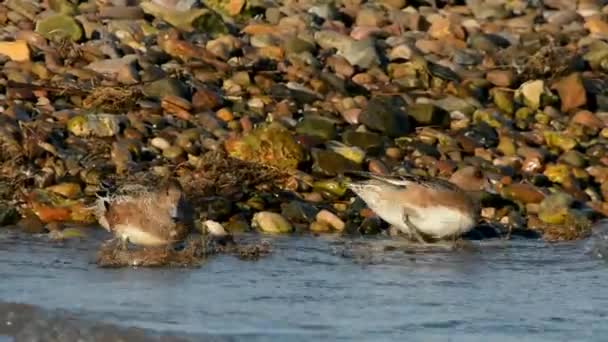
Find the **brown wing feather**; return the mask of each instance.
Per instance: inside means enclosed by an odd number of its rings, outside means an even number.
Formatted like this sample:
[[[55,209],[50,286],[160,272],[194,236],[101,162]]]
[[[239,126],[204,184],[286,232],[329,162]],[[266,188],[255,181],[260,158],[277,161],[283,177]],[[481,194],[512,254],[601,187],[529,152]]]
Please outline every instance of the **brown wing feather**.
[[[163,208],[154,208],[154,210],[149,210],[139,203],[134,201],[132,202],[117,203],[109,207],[107,215],[112,231],[116,232],[116,225],[128,223],[134,226],[140,227],[144,230],[163,239],[171,239],[171,233],[174,224],[169,215],[162,212]]]
[[[405,203],[410,202],[415,200],[416,205],[423,207],[430,207],[440,205],[444,205],[458,208],[463,211],[470,212],[476,212],[478,209],[478,204],[459,187],[455,184],[443,179],[426,177],[411,174],[392,176],[377,175],[372,173],[356,171],[355,174],[380,181],[394,187],[383,192],[383,196],[390,198],[396,202]]]
[[[378,175],[370,172],[356,171],[349,172],[363,177],[372,178],[389,184],[401,186],[406,188],[413,183],[431,189],[453,191],[461,192],[462,190],[455,184],[443,179],[427,177],[412,174],[398,175]]]

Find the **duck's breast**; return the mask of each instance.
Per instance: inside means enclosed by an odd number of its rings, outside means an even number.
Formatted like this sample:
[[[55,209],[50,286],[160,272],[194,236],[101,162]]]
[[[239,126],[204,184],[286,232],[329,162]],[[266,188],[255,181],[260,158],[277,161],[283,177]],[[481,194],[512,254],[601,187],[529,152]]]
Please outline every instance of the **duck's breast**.
[[[164,245],[168,243],[167,239],[164,238],[150,231],[145,230],[140,227],[128,224],[120,224],[115,226],[115,230],[121,237],[126,238],[132,243],[137,245],[146,246],[159,246]]]
[[[442,206],[436,206],[434,207],[429,207],[417,208],[417,215],[410,218],[411,222],[423,233],[438,238],[442,238],[455,235],[460,235],[466,232],[472,228],[474,223],[470,213],[454,208]]]

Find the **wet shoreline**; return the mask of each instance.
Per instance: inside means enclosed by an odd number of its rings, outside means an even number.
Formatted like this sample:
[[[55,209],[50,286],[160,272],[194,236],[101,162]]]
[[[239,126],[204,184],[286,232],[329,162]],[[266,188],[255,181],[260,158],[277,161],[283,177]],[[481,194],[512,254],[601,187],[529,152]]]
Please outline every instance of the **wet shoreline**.
[[[274,254],[255,262],[244,262],[232,256],[220,256],[195,269],[144,268],[107,270],[98,268],[92,261],[97,240],[81,243],[70,241],[62,245],[52,245],[42,237],[14,237],[8,241],[4,235],[0,240],[3,281],[0,285],[1,301],[0,312],[6,313],[9,302],[20,302],[35,306],[33,314],[26,310],[21,311],[23,325],[56,326],[59,332],[78,331],[89,333],[92,326],[101,326],[98,331],[123,336],[151,336],[160,340],[169,335],[196,340],[309,340],[313,338],[337,340],[392,340],[405,334],[416,340],[445,340],[448,336],[456,341],[470,341],[491,337],[502,342],[520,338],[544,341],[566,338],[582,341],[595,341],[606,332],[601,323],[608,315],[605,305],[608,301],[603,291],[608,263],[585,253],[584,243],[574,242],[551,244],[524,239],[476,241],[470,249],[451,250],[440,248],[422,250],[385,238],[346,239],[323,237],[274,237],[270,242],[275,250]],[[33,330],[40,338],[50,330]],[[75,317],[84,321],[63,321],[63,317]],[[128,330],[123,327],[136,327],[144,330]]]

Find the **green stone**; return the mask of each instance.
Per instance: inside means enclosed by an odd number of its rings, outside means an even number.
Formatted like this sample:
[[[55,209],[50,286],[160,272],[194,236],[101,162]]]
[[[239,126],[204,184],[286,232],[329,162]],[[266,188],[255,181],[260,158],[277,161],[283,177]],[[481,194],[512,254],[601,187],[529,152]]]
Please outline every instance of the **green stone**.
[[[313,172],[328,176],[333,176],[347,172],[345,171],[357,170],[361,170],[361,166],[339,154],[332,151],[316,149],[312,150],[312,155],[314,162],[312,168]]]
[[[370,129],[379,131],[391,137],[397,137],[402,136],[410,132],[410,125],[408,117],[404,109],[406,103],[399,97],[391,97],[384,96],[372,98],[369,102],[366,107],[362,112],[359,118],[360,122]]]
[[[540,203],[539,214],[539,219],[545,223],[552,224],[561,224],[565,222],[567,217],[570,213],[570,205],[572,204],[573,200],[572,196],[562,192],[558,192],[548,196]]]
[[[448,127],[450,123],[450,116],[448,112],[430,103],[416,103],[411,105],[407,109],[407,114],[412,118],[413,118],[418,125],[430,125],[435,126]]]
[[[35,31],[41,34],[46,38],[51,40],[58,37],[67,38],[73,41],[77,41],[82,37],[83,31],[80,25],[73,17],[63,14],[55,14],[42,19],[37,22]]]
[[[342,140],[345,144],[361,148],[369,153],[375,153],[381,150],[384,144],[382,136],[378,134],[371,132],[362,132],[350,130],[343,133]]]
[[[177,79],[169,78],[165,78],[159,80],[148,83],[143,86],[143,92],[145,96],[152,98],[161,98],[164,96],[171,95],[183,98],[189,98],[188,90],[185,84]]]
[[[562,154],[562,156],[558,159],[562,162],[577,168],[582,168],[586,166],[587,165],[587,161],[586,156],[582,153],[578,151],[574,150],[570,150]]]
[[[76,10],[76,6],[74,4],[67,0],[48,0],[49,7],[55,12],[62,14],[70,15],[75,14]]]
[[[315,50],[315,45],[310,42],[295,36],[291,36],[286,39],[284,43],[284,47],[285,51],[289,54],[289,53],[298,54],[304,52],[311,52]]]
[[[513,92],[506,89],[494,88],[490,91],[490,93],[493,99],[495,105],[503,112],[509,114],[513,114],[514,110],[514,105]]]
[[[569,151],[575,148],[577,144],[576,140],[560,132],[550,131],[544,131],[543,134],[547,146],[551,148],[557,148],[563,151]]]
[[[361,164],[364,160],[366,154],[364,150],[358,147],[354,146],[349,146],[345,144],[341,143],[337,141],[329,141],[326,146],[331,150],[356,163]]]
[[[324,140],[329,140],[333,138],[335,134],[335,127],[334,122],[326,118],[320,116],[314,115],[308,115],[303,118],[296,126],[296,132],[299,134],[318,137]]]

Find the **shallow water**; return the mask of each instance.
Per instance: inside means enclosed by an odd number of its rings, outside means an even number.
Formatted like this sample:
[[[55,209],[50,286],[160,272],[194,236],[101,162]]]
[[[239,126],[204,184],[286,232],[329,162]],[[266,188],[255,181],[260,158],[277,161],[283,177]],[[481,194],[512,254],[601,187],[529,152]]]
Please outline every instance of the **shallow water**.
[[[256,262],[242,261],[230,256],[218,256],[197,269],[98,269],[92,262],[99,240],[95,238],[82,242],[52,243],[41,237],[25,237],[5,230],[0,236],[0,341],[101,340],[114,341],[119,335],[130,341],[157,339],[173,340],[166,336],[180,336],[188,340],[275,340],[279,341],[320,340],[362,340],[385,341],[405,338],[414,341],[604,341],[608,335],[608,262],[585,253],[584,243],[550,245],[537,241],[496,241],[472,242],[473,247],[452,251],[442,248],[422,250],[386,239],[345,240],[328,237],[290,237],[272,238],[273,254]],[[9,302],[31,304],[35,306],[14,305]]]

